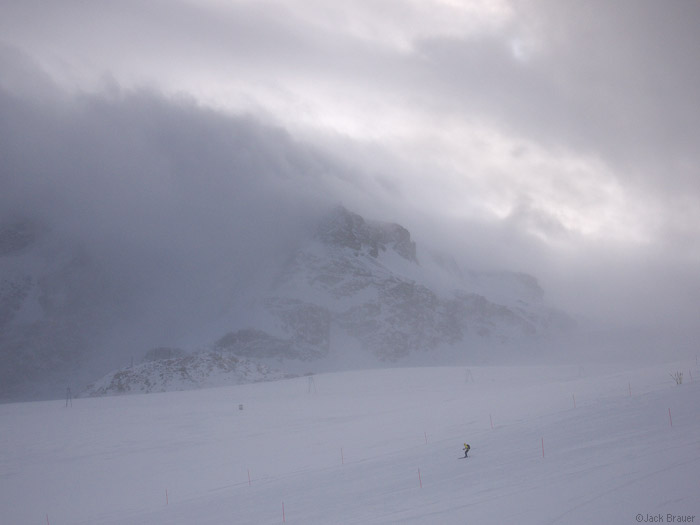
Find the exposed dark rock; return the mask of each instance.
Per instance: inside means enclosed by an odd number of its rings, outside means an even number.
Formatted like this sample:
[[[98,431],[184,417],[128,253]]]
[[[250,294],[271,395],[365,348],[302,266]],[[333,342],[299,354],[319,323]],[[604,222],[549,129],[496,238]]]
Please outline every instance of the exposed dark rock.
[[[365,221],[360,215],[350,212],[340,205],[324,220],[320,224],[317,231],[317,238],[327,244],[350,249],[359,252],[366,250],[369,255],[376,258],[381,251],[385,251],[390,248],[403,257],[412,261],[416,261],[416,245],[411,239],[409,231],[397,224]]]

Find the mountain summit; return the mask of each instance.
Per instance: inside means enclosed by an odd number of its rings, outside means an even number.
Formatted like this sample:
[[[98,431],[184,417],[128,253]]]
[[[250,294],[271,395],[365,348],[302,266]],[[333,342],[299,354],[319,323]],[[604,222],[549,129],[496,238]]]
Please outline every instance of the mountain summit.
[[[417,248],[408,230],[398,224],[370,221],[339,206],[320,221],[314,235],[303,243],[252,307],[256,312],[250,325],[229,332],[214,343],[215,350],[244,357],[271,360],[290,366],[296,361],[311,369],[325,361],[327,366],[342,366],[348,364],[406,363],[468,361],[474,348],[527,340],[545,340],[553,334],[566,329],[570,322],[566,316],[543,305],[543,293],[535,278],[522,274],[479,274],[472,272],[456,272],[445,264],[444,257],[417,256]],[[490,289],[498,299],[487,297]]]
[[[410,261],[416,262],[416,245],[412,240],[408,230],[397,224],[365,221],[360,215],[351,212],[339,205],[320,222],[315,237],[323,244],[351,250],[358,254],[364,250],[376,259],[381,251],[391,249],[401,256]]]

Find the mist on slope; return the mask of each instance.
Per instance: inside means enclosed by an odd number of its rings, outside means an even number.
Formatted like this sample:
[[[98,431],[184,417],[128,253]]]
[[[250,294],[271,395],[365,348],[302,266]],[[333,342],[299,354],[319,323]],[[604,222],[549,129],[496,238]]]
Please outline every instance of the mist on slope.
[[[237,298],[256,286],[255,275],[288,255],[300,233],[309,229],[307,222],[322,208],[322,176],[335,169],[330,161],[311,149],[293,142],[283,130],[261,124],[248,116],[228,117],[200,108],[191,99],[167,100],[149,91],[125,93],[116,88],[103,96],[66,95],[30,69],[44,88],[36,93],[0,90],[0,136],[2,163],[0,174],[0,220],[12,237],[14,230],[29,228],[36,232],[30,246],[6,255],[0,268],[6,278],[34,271],[44,278],[43,295],[36,299],[56,317],[72,309],[70,330],[88,333],[83,354],[72,358],[93,359],[91,371],[127,364],[155,345],[190,346],[209,342],[211,325],[227,315]],[[34,323],[31,312],[19,312]],[[60,292],[68,297],[63,303],[57,296]]]

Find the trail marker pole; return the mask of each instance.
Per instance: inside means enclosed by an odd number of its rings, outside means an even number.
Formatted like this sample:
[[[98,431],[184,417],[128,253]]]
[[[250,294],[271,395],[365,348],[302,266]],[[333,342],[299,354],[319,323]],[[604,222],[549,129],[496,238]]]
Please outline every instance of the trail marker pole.
[[[419,486],[422,490],[422,482],[421,478],[420,469],[418,468],[419,485]]]
[[[470,383],[468,382],[474,383],[474,379],[472,373],[470,369],[466,369],[465,372],[465,383]]]

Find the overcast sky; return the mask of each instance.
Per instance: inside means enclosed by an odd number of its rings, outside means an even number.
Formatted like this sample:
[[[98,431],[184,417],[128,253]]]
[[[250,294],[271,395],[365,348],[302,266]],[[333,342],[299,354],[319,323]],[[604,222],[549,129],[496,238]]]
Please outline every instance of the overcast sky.
[[[692,0],[538,1],[482,0],[278,0],[59,1],[3,0],[0,4],[0,81],[6,162],[2,169],[3,205],[7,210],[21,200],[37,208],[79,209],[102,216],[101,228],[133,232],[139,222],[144,244],[169,229],[157,226],[158,217],[175,213],[197,238],[224,219],[241,218],[219,212],[227,201],[256,214],[255,223],[279,207],[299,213],[310,201],[339,201],[371,218],[395,220],[407,226],[417,238],[450,249],[473,266],[531,272],[540,279],[550,300],[572,312],[678,337],[688,347],[698,347],[700,312],[700,2]],[[62,213],[67,229],[85,222],[83,218]],[[195,246],[203,255],[194,262],[207,265],[207,246]],[[246,159],[251,146],[268,161]],[[221,137],[237,136],[235,147]],[[262,231],[275,231],[273,218]]]

